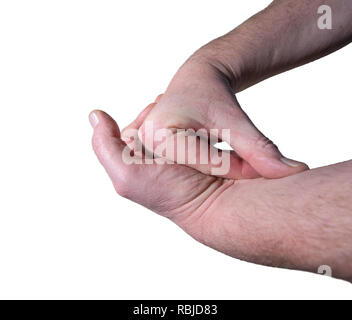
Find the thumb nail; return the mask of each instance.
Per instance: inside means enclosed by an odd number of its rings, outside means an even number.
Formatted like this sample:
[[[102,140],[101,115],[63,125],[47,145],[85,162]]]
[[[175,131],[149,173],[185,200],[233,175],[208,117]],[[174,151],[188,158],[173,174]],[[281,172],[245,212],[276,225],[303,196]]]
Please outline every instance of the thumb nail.
[[[302,163],[294,160],[283,157],[281,159],[282,164],[283,163],[291,167],[298,167],[302,165]]]
[[[96,111],[95,113],[94,111],[90,113],[89,118],[90,123],[93,128],[95,128],[99,121],[99,119],[96,113]]]

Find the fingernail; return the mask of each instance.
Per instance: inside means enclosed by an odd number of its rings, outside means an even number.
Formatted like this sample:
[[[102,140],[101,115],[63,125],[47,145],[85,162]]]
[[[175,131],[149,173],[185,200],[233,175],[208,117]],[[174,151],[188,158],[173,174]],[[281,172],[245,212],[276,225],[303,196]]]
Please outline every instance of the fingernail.
[[[91,112],[89,116],[89,120],[92,127],[95,128],[96,124],[97,125],[99,121],[97,114],[95,112]]]
[[[298,167],[302,165],[302,163],[294,160],[283,157],[281,159],[282,164],[283,163],[291,167]]]

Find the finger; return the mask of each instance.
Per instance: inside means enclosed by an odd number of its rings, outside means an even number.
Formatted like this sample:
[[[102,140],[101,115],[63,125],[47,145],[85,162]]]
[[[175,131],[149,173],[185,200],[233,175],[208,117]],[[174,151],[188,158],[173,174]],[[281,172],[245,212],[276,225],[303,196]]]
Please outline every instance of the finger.
[[[134,121],[132,121],[132,123],[123,129],[121,135],[123,140],[127,138],[129,138],[124,135],[125,131],[132,129],[138,130],[151,110],[156,104],[156,102],[149,104],[146,108],[142,110]]]
[[[155,102],[156,103],[158,103],[164,94],[159,94],[156,99]]]
[[[238,110],[234,110],[232,114],[227,114],[226,116],[218,115],[214,121],[216,127],[223,129],[230,129],[230,132],[228,136],[223,135],[221,136],[222,140],[228,142],[238,155],[246,161],[262,176],[266,178],[280,178],[292,175],[309,169],[307,165],[301,162],[289,159],[283,156],[275,144],[263,135],[254,125],[245,113],[240,109]]]
[[[194,130],[172,130],[164,129],[154,130],[151,122],[146,122],[141,127],[139,131],[139,139],[147,150],[163,160],[167,159],[170,162],[188,166],[201,172],[208,175],[213,175],[224,178],[235,179],[245,179],[256,178],[260,176],[251,166],[232,151],[222,151],[209,144],[208,140],[204,138],[204,134],[195,134]]]
[[[243,179],[250,179],[259,178],[260,176],[251,166],[234,152],[232,151],[220,150],[208,144],[208,146],[202,148],[196,147],[196,155],[193,161],[190,155],[194,153],[191,148],[188,147],[185,153],[186,165],[203,173],[203,174],[216,176],[218,177],[236,180]],[[208,155],[208,160],[206,163],[202,163],[200,159],[205,157],[200,154],[207,148]]]
[[[133,143],[134,139],[131,140],[131,132],[134,130],[138,130],[153,107],[159,102],[163,95],[164,94],[161,94],[156,97],[155,102],[148,105],[137,117],[133,122],[122,130],[121,137],[132,149],[134,149],[134,145]],[[132,134],[134,137],[135,135],[136,134]],[[128,133],[128,134],[125,133],[129,132]]]
[[[128,146],[131,150],[135,150],[136,154],[141,157],[143,156],[142,146],[138,138],[138,130],[142,124],[149,113],[156,104],[157,103],[151,103],[143,110],[142,111],[133,122],[123,129],[121,133],[121,138]]]
[[[95,110],[89,114],[89,119],[91,124],[94,129],[93,137],[92,140],[93,148],[100,162],[107,172],[112,181],[117,192],[125,197],[127,182],[131,179],[127,178],[131,170],[131,166],[126,165],[123,160],[122,155],[125,148],[127,148],[126,144],[120,139],[120,131],[116,123],[109,115],[102,111],[98,110]]]
[[[124,131],[127,130],[132,129],[136,129],[138,130],[151,110],[160,100],[164,94],[160,94],[156,97],[155,102],[154,102],[148,105],[137,117],[133,122],[122,130],[122,139],[124,139]]]

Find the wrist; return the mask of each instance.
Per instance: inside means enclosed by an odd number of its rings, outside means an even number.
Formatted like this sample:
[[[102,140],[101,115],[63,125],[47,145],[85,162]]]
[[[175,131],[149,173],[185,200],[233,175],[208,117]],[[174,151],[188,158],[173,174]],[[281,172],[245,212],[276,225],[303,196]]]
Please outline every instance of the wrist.
[[[210,42],[199,49],[190,57],[187,63],[206,65],[213,69],[227,80],[232,89],[236,92],[243,90],[246,85],[246,79],[244,69],[244,60],[241,56],[223,36]]]

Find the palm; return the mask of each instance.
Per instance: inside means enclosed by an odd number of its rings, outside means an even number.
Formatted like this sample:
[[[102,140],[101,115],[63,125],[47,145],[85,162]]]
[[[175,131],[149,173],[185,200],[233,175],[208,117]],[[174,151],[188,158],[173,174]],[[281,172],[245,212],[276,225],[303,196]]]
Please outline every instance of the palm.
[[[122,181],[117,174],[113,174],[113,184],[117,186],[117,190],[123,189],[123,195],[136,202],[164,216],[175,219],[177,215],[187,216],[193,212],[211,195],[212,191],[222,184],[224,179],[214,177],[205,175],[194,169],[188,167],[175,164],[146,164],[140,165],[138,164],[124,165],[121,170],[121,163],[115,170],[120,173],[128,183],[122,186]]]
[[[120,195],[140,204],[172,220],[194,238],[208,246],[232,256],[271,265],[281,263],[281,252],[277,253],[277,243],[286,243],[284,231],[293,223],[288,221],[289,215],[283,215],[281,211],[265,215],[258,212],[256,199],[268,199],[268,195],[265,191],[269,180],[257,179],[238,181],[205,175],[194,169],[176,164],[140,164],[127,165],[123,160],[122,153],[128,146],[121,140],[119,129],[113,119],[101,111],[95,111],[99,116],[99,123],[95,126],[93,138],[93,147],[100,161],[109,175],[117,191]],[[281,183],[271,180],[270,196],[282,193]]]

